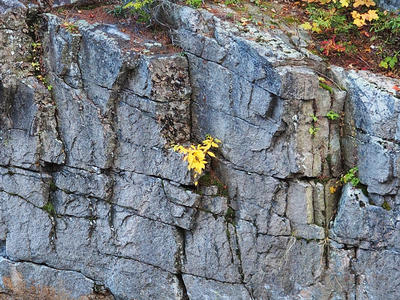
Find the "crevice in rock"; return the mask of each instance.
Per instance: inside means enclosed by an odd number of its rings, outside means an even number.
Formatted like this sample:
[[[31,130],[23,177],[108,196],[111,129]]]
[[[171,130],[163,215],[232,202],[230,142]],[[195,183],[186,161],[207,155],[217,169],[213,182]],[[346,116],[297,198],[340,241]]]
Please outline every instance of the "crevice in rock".
[[[176,236],[178,247],[177,251],[175,254],[175,267],[177,271],[177,272],[176,276],[178,280],[179,288],[180,288],[182,293],[182,297],[181,300],[189,300],[189,298],[182,274],[183,274],[184,267],[183,267],[186,261],[186,234],[185,229],[184,229],[180,227],[176,226]]]
[[[179,274],[175,274],[178,280],[180,290],[181,288],[182,294],[181,300],[188,300],[190,299],[188,295],[187,289],[183,278],[182,273],[178,273]]]

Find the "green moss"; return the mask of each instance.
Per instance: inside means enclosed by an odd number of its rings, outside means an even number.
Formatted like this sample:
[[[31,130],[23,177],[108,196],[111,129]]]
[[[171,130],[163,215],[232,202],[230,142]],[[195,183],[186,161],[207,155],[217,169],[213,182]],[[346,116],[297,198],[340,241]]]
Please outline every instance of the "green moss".
[[[211,175],[208,173],[205,174],[199,178],[198,183],[201,186],[211,186],[212,184],[211,179]]]
[[[386,209],[384,210],[390,211],[392,209],[388,202],[385,200],[382,205],[382,208]]]
[[[225,219],[227,223],[230,223],[234,225],[235,221],[235,211],[230,207],[229,206],[225,214]]]
[[[57,190],[57,186],[55,184],[53,180],[51,182],[50,180],[49,188],[51,192],[53,192]]]
[[[332,87],[322,82],[321,83],[320,81],[319,86],[324,89],[330,91],[328,92],[333,93],[333,91]]]
[[[228,192],[227,188],[221,181],[216,178],[212,177],[209,173],[205,173],[202,177],[199,178],[198,182],[199,186],[206,186],[204,187],[213,186],[217,186],[218,190],[217,196],[229,197],[228,196]]]
[[[48,202],[41,208],[45,211],[50,215],[54,216],[55,214],[56,216],[56,211],[52,203],[50,202]]]

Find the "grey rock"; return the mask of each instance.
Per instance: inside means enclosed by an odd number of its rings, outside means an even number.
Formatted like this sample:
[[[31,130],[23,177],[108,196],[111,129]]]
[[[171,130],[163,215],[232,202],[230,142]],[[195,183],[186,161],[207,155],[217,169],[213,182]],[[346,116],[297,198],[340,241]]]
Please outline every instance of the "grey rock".
[[[357,299],[378,299],[382,298],[389,299],[398,299],[398,291],[395,287],[400,280],[398,268],[399,253],[396,251],[385,250],[381,251],[374,251],[359,249],[357,252],[357,258],[354,264],[354,268],[359,278],[359,282],[356,293]]]
[[[363,194],[361,190],[353,188],[351,184],[347,184],[342,191],[342,195],[340,200],[337,214],[330,232],[330,236],[335,240],[344,243],[355,245],[359,245],[363,241],[371,247],[378,247],[387,244],[396,231],[395,225],[396,221],[395,216],[392,211],[388,211],[383,208],[369,204],[368,198]]]
[[[9,11],[13,11],[23,8],[21,9],[26,9],[25,5],[20,1],[14,0],[1,0],[0,3],[0,13],[3,14],[8,13]]]
[[[189,275],[183,275],[183,279],[186,287],[188,296],[192,299],[202,299],[206,300],[217,299],[231,299],[240,300],[251,299],[251,297],[244,285],[240,284],[228,284]]]
[[[196,211],[194,208],[198,205],[201,196],[188,191],[183,188],[158,178],[127,172],[122,172],[114,177],[114,192],[113,196],[116,200],[115,203],[123,207],[133,208],[138,214],[155,220],[159,220],[166,223],[173,224],[186,229],[191,229],[194,215]]]
[[[183,267],[184,273],[230,283],[240,283],[240,276],[238,266],[232,263],[234,259],[232,249],[230,238],[231,233],[228,228],[224,218],[220,217],[215,217],[209,214],[200,211],[197,220],[197,225],[193,232],[187,232],[185,238],[185,263]]]
[[[51,297],[67,299],[78,299],[94,297],[98,299],[113,299],[104,295],[103,296],[95,292],[95,283],[88,278],[77,272],[66,270],[59,270],[50,268],[46,266],[27,262],[20,262],[16,263],[1,257],[0,258],[0,271],[3,277],[2,283],[0,285],[0,291],[12,297],[19,298],[43,298]]]
[[[391,89],[398,81],[363,72],[349,71],[334,67],[330,71],[304,49],[304,37],[294,37],[296,47],[281,30],[262,32],[250,25],[246,28],[220,20],[205,10],[197,10],[164,1],[158,9],[160,19],[170,26],[173,41],[184,50],[181,54],[146,55],[126,48],[131,38],[114,26],[73,20],[78,32],[71,33],[61,26],[64,20],[50,14],[44,14],[43,41],[43,62],[52,88],[51,93],[33,76],[32,66],[25,58],[30,54],[32,39],[28,34],[24,8],[19,9],[17,1],[2,1],[0,5],[2,16],[0,23],[0,206],[0,291],[19,297],[18,290],[36,293],[41,285],[55,298],[66,289],[77,286],[70,298],[114,299],[215,299],[356,299],[380,299],[385,297],[384,287],[397,280],[396,260],[400,242],[399,149],[399,101]],[[218,186],[196,187],[181,154],[172,151],[171,146],[177,143],[187,145],[201,141],[207,133],[223,141],[204,172],[218,181]],[[350,186],[339,187],[341,175],[356,164],[359,168],[359,177],[369,193],[368,197]],[[319,87],[319,74],[332,77],[336,84],[331,93]],[[330,110],[343,114],[345,119],[333,121],[325,117]],[[395,299],[396,287],[388,289],[388,299]],[[157,41],[148,41],[147,48],[159,48]],[[74,1],[55,1],[54,5],[70,5]],[[317,134],[310,134],[309,127],[319,127]],[[331,195],[331,186],[337,186],[339,190]]]
[[[180,299],[184,296],[177,276],[154,267],[140,263],[134,260],[124,259],[118,259],[116,262],[108,266],[109,269],[107,278],[105,279],[105,283],[113,291],[113,295],[118,299],[130,299],[132,298],[141,300],[150,299]]]
[[[51,177],[45,174],[41,174],[39,173],[26,171],[21,169],[13,168],[6,169],[0,167],[0,190],[10,195],[15,195],[37,207],[43,207],[49,200],[49,193]]]
[[[287,209],[286,213],[289,219],[294,222],[301,224],[311,224],[314,222],[313,205],[313,190],[311,185],[305,182],[301,182],[299,181],[289,185],[287,201]]]
[[[394,11],[398,10],[400,6],[400,2],[395,0],[382,0],[378,2],[380,7],[381,7],[388,10],[394,10]]]

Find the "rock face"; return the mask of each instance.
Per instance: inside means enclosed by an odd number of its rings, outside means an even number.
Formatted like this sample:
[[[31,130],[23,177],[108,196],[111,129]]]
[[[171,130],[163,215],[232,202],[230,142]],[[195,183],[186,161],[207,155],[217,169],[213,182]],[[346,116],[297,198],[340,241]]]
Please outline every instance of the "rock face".
[[[400,217],[399,178],[400,100],[390,88],[398,82],[364,72],[348,71],[335,67],[328,68],[306,50],[290,43],[283,33],[243,32],[240,27],[223,22],[207,12],[164,2],[158,17],[170,26],[173,39],[185,53],[144,55],[125,47],[128,37],[99,24],[90,24],[82,20],[74,22],[77,30],[67,30],[56,15],[46,14],[36,20],[37,32],[25,21],[28,8],[17,1],[0,1],[0,203],[0,299],[15,299],[398,299],[400,244],[398,221]],[[201,141],[207,133],[222,140],[222,146],[211,167],[211,174],[218,184],[196,188],[180,156],[169,149],[172,144]],[[331,190],[349,168],[359,166],[359,176],[364,192],[347,184],[332,194]],[[40,36],[42,63],[47,75],[45,86],[37,77],[29,57],[37,54],[32,45]],[[331,92],[318,86],[321,75],[336,82]],[[332,110],[344,116],[339,120],[331,120],[325,116]]]
[[[395,11],[399,9],[400,7],[400,1],[398,0],[382,0],[380,1],[379,2],[379,6],[385,9],[389,10],[393,10]]]

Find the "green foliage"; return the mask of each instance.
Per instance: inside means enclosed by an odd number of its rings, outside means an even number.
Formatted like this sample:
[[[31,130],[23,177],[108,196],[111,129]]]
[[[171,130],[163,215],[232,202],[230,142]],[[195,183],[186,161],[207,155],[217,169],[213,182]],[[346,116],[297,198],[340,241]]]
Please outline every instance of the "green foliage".
[[[382,208],[386,209],[384,210],[390,211],[392,209],[388,202],[385,200],[382,205]]]
[[[326,116],[328,119],[333,121],[339,118],[339,114],[335,112],[332,110],[330,110],[326,115]]]
[[[225,5],[236,5],[241,3],[241,1],[239,0],[225,0]]]
[[[340,180],[336,181],[337,182],[333,185],[329,187],[330,193],[333,194],[337,191],[338,188],[345,184],[349,182],[353,185],[351,186],[357,187],[360,183],[360,179],[357,177],[358,167],[354,167],[350,169],[345,175],[341,176]]]
[[[313,122],[317,122],[318,121],[318,117],[314,114],[310,114],[311,119],[312,117]]]
[[[121,5],[117,5],[112,9],[107,11],[108,13],[113,15],[116,17],[122,18],[126,17],[130,14],[135,16],[137,21],[141,23],[150,24],[151,22],[151,8],[154,2],[153,0],[135,0],[131,1],[123,1]]]
[[[315,135],[320,129],[319,127],[311,126],[309,129],[309,131],[310,135],[315,136]]]
[[[195,8],[197,8],[201,7],[201,6],[203,2],[202,0],[186,0],[186,4]]]
[[[64,22],[61,26],[67,31],[70,33],[75,34],[79,33],[79,30],[77,25],[72,22]]]
[[[310,29],[314,32],[319,33],[327,30],[329,31],[333,31],[334,34],[347,33],[358,28],[353,24],[347,20],[346,14],[339,4],[335,3],[331,3],[325,7],[318,6],[314,3],[310,3],[306,9],[309,15],[309,18],[312,24]]]
[[[319,82],[319,86],[324,89],[330,91],[328,92],[333,93],[333,91],[332,87],[325,83],[321,82]]]
[[[45,211],[50,215],[54,216],[55,214],[56,216],[56,211],[52,203],[50,202],[48,202],[41,208]]]
[[[398,56],[399,52],[396,52],[394,56],[386,56],[379,64],[380,67],[387,69],[394,69],[398,61],[397,54]]]
[[[379,19],[375,22],[373,24],[371,30],[377,33],[383,33],[387,35],[388,37],[386,41],[388,43],[396,43],[399,41],[400,37],[400,15],[395,16],[389,13],[385,12],[379,11],[378,16],[379,14]]]
[[[112,15],[117,18],[125,18],[127,15],[127,10],[126,8],[125,10],[123,5],[115,5],[113,9],[111,9],[107,10],[107,13]]]
[[[356,174],[357,174],[358,170],[358,167],[352,167],[347,173],[341,177],[340,181],[345,184],[349,182],[355,187],[360,183],[360,181]]]

